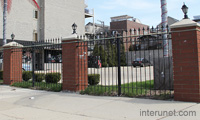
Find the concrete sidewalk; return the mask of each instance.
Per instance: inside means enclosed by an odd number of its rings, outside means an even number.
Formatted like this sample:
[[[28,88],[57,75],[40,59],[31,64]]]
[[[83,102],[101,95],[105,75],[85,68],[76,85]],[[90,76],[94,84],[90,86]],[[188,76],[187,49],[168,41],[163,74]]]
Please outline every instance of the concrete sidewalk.
[[[157,120],[155,119],[164,120],[198,120],[200,117],[200,105],[196,103],[179,102],[171,101],[165,101],[145,99],[130,98],[120,97],[113,97],[91,96],[83,95],[68,93],[58,93],[26,89],[16,88],[8,86],[4,86],[0,85],[0,120],[148,120]],[[162,111],[173,112],[176,111],[175,115],[170,116],[166,117],[162,115]],[[190,111],[194,111],[196,114],[191,115]],[[184,112],[177,112],[182,110]],[[180,115],[187,115],[185,116],[178,116]]]

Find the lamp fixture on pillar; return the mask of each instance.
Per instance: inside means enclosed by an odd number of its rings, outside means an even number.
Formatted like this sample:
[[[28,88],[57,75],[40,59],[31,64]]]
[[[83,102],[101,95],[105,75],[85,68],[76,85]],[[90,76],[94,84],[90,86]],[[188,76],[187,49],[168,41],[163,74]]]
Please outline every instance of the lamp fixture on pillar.
[[[188,8],[185,4],[184,2],[184,4],[181,9],[182,9],[182,10],[184,14],[184,19],[188,19],[188,14],[187,16],[188,10]]]
[[[11,35],[12,41],[14,41],[15,35],[12,33]]]
[[[76,34],[77,25],[75,23],[72,25],[73,33],[71,34]]]

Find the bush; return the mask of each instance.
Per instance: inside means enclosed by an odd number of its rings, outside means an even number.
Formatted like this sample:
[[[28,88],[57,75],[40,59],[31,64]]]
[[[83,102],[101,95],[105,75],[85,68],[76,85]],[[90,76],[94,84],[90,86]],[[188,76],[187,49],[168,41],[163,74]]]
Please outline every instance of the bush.
[[[0,80],[3,80],[3,71],[0,71]]]
[[[61,77],[61,73],[60,73],[56,72],[58,73],[47,73],[45,77],[45,81],[48,83],[58,83],[60,81]]]
[[[97,85],[100,81],[100,74],[89,74],[88,77],[88,81],[89,85]]]
[[[45,74],[43,73],[35,73],[35,81],[38,82],[43,82],[41,81],[45,80]]]
[[[129,47],[129,51],[134,51],[134,45],[130,45]]]
[[[27,81],[32,78],[32,71],[23,71],[22,76],[23,80],[26,81]]]

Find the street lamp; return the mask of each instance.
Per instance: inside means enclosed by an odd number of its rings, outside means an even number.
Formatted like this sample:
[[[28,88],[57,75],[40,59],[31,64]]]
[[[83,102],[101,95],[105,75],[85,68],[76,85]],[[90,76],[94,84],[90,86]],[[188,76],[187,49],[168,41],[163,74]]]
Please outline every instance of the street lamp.
[[[77,25],[75,23],[72,25],[73,33],[71,34],[76,34]]]
[[[14,41],[15,35],[12,33],[11,35],[12,41]]]
[[[184,14],[184,19],[188,19],[188,14],[187,16],[188,10],[188,8],[185,4],[184,2],[184,4],[181,9],[182,9],[182,10]]]

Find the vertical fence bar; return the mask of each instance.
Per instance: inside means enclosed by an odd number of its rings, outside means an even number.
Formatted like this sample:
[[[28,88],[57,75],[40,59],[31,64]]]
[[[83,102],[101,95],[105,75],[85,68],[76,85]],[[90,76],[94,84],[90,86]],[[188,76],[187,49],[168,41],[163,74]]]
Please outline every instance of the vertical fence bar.
[[[119,34],[117,34],[117,48],[118,62],[118,96],[122,95],[121,94],[121,63],[120,50],[120,41]]]
[[[33,45],[32,52],[32,87],[36,86],[35,85],[35,73],[34,75],[35,67],[35,49]]]

